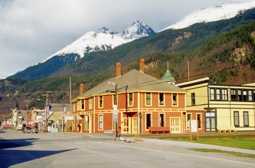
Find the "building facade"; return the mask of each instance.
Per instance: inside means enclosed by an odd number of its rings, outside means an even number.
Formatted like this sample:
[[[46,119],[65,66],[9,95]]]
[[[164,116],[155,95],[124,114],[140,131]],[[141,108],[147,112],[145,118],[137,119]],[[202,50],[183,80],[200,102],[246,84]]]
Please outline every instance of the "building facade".
[[[255,131],[255,87],[251,85],[236,86],[224,85],[220,85],[210,84],[209,81],[210,79],[208,77],[196,80],[178,84],[178,86],[186,90],[186,106],[187,112],[192,111],[199,113],[204,114],[203,120],[204,120],[205,131],[209,132],[222,131]]]
[[[153,130],[164,130],[171,133],[182,133],[186,132],[186,122],[185,99],[185,91],[176,86],[170,81],[155,78],[144,73],[144,61],[142,58],[139,62],[140,70],[132,70],[122,75],[121,68],[121,64],[117,62],[115,69],[115,77],[114,77],[103,82],[90,90],[86,90],[84,84],[80,84],[80,96],[73,99],[72,106],[73,114],[75,117],[74,126],[75,124],[75,130],[80,132],[97,133],[112,133],[116,128],[122,134],[146,134]]]

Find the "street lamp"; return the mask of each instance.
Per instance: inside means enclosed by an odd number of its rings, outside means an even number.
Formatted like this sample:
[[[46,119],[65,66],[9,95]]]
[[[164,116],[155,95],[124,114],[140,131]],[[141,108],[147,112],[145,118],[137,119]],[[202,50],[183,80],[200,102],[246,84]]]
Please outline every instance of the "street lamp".
[[[113,123],[115,126],[115,139],[117,139],[117,137],[121,137],[120,136],[118,128],[118,116],[119,112],[118,107],[118,91],[121,89],[125,88],[126,93],[127,93],[128,85],[126,85],[122,87],[119,88],[118,86],[119,85],[114,82],[109,81],[108,84],[109,84],[114,86],[114,90],[108,90],[105,92],[109,92],[114,93],[114,98],[113,102],[114,100],[113,111]],[[127,96],[126,94],[126,98],[127,100]],[[121,126],[120,124],[120,128],[121,130]],[[126,111],[127,109],[127,108],[126,106]],[[126,104],[127,105],[127,101]]]

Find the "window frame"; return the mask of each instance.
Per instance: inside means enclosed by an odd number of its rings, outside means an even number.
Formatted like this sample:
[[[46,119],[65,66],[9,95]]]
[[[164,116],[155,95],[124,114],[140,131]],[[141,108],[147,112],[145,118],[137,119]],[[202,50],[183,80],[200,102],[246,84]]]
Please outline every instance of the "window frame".
[[[101,112],[98,116],[98,130],[104,130],[104,114],[102,113]],[[101,119],[103,120],[101,122],[100,118]],[[103,118],[101,118],[101,117],[102,117]],[[102,126],[102,127],[101,128],[101,126]]]
[[[145,129],[148,130],[152,127],[152,122],[153,124],[152,119],[152,113],[146,113],[145,116]],[[149,114],[150,116],[150,127],[147,127],[148,123],[147,120],[148,122],[147,117]]]
[[[172,106],[177,107],[178,107],[179,102],[178,101],[178,94],[177,93],[173,93],[171,94]],[[176,104],[174,104],[174,103],[174,95],[176,95],[176,102],[175,100]]]
[[[159,113],[159,127],[165,127],[165,114],[163,113]],[[161,117],[163,114],[163,120]],[[163,126],[162,124],[163,122]],[[162,121],[162,122],[161,123],[161,121]]]
[[[118,95],[114,94],[112,96],[112,106],[114,106],[114,105],[118,106]],[[115,102],[115,95],[116,97],[116,105]]]
[[[191,106],[195,106],[196,104],[196,97],[195,92],[192,92],[191,95]]]
[[[85,108],[85,100],[83,99],[79,100],[81,101],[81,109],[84,110]]]
[[[197,123],[197,127],[198,129],[202,129],[202,113],[197,113],[196,116]],[[200,121],[199,123],[198,116],[200,116]],[[199,128],[199,126],[200,126],[200,127]]]
[[[129,93],[128,94],[128,107],[133,107],[134,105],[134,93]],[[133,96],[131,96],[132,98],[132,103],[130,105],[130,94]]]
[[[247,127],[246,128],[250,126],[249,119],[249,111],[243,111],[243,127]],[[248,123],[247,125],[245,120],[246,119],[247,119],[247,123]],[[245,116],[245,114],[247,114],[247,118]]]
[[[221,101],[222,100],[221,89],[220,88],[216,88],[215,91],[215,96],[216,100],[215,98],[216,101]],[[218,93],[216,92],[219,91]],[[219,96],[219,97],[218,98],[218,96]]]
[[[186,127],[187,129],[191,129],[192,113],[187,113],[186,118]],[[190,116],[190,120],[188,120],[188,116]]]
[[[163,92],[159,93],[158,94],[158,105],[161,106],[165,106],[165,93],[162,93]],[[161,99],[161,94],[163,95],[163,101],[159,100]],[[163,104],[160,103],[163,102]]]
[[[98,108],[100,109],[104,108],[104,96],[98,96]],[[102,99],[102,107],[101,104],[101,97]]]
[[[239,111],[234,111],[234,116],[233,114],[234,120],[234,126],[235,128],[239,128],[240,126],[240,116]],[[238,122],[237,120],[238,123],[236,123],[236,119],[238,119]],[[237,114],[237,115],[236,116],[236,114]]]
[[[215,88],[210,88],[210,99],[211,101],[215,101],[216,97],[215,99]],[[213,90],[213,94],[212,92]]]
[[[152,106],[152,93],[146,92],[145,93],[145,106]],[[150,95],[150,104],[147,104],[147,95]]]

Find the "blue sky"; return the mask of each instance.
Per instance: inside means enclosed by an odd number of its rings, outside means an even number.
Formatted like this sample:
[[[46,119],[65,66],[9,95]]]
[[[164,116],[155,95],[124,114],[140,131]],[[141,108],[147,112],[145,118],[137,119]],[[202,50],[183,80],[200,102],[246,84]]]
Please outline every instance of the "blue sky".
[[[115,31],[122,29],[130,24],[135,20],[142,20],[156,30],[159,30],[172,24],[178,21],[191,12],[199,9],[220,4],[224,2],[242,1],[240,0],[153,0],[0,0],[0,55],[1,59],[0,66],[0,77],[6,77],[29,66],[34,65],[44,60],[49,56],[73,41],[87,31],[92,30],[96,30],[103,26],[109,27]]]

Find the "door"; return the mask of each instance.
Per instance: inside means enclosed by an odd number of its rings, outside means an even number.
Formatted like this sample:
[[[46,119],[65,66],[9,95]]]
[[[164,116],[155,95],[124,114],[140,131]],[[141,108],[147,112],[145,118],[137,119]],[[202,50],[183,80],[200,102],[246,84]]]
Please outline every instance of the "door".
[[[212,117],[207,117],[206,120],[206,131],[211,132],[217,131],[216,130],[216,118]]]
[[[211,132],[217,131],[216,130],[216,113],[214,112],[207,112],[206,115],[206,131]]]
[[[178,117],[171,117],[170,120],[170,132],[176,134],[176,133],[180,133],[181,132],[180,129],[181,131],[180,126],[181,128],[180,118]]]
[[[133,134],[137,134],[137,123],[138,125],[137,121],[137,117],[128,117],[128,134],[135,135]]]

